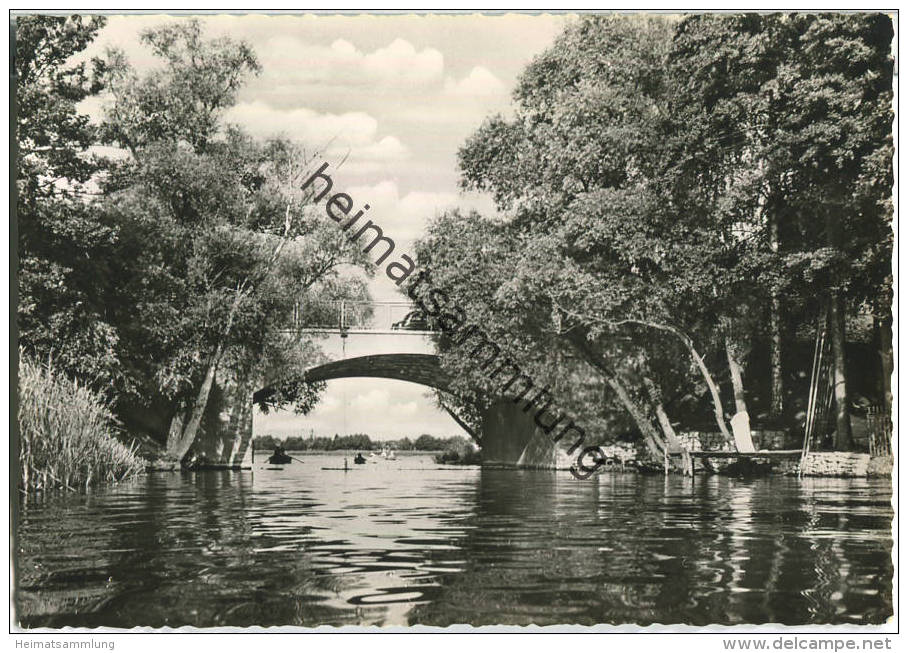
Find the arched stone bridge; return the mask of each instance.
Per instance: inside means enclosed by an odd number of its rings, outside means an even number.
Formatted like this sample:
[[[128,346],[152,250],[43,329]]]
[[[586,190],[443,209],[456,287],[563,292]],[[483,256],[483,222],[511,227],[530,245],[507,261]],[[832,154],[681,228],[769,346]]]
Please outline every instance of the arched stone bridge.
[[[482,413],[482,433],[475,433],[457,414],[445,407],[450,416],[483,447],[483,464],[501,464],[531,467],[548,467],[561,466],[554,444],[533,422],[531,415],[509,400],[502,398]],[[445,391],[451,391],[451,379],[441,367],[439,357],[434,354],[412,353],[391,353],[360,356],[333,361],[311,368],[305,372],[306,379],[311,382],[357,377],[390,379],[410,382]],[[248,464],[247,456],[252,438],[252,405],[266,399],[273,390],[271,385],[260,389],[246,399],[248,408],[241,419],[234,421],[199,445],[207,460],[215,464],[232,465]]]

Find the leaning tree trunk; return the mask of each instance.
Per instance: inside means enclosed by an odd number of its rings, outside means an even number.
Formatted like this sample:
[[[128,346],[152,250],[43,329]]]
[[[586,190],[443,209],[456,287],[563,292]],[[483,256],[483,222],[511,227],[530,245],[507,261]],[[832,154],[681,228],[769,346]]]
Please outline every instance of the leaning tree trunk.
[[[174,416],[172,417],[167,436],[165,448],[165,452],[170,456],[170,452],[175,451],[182,436],[184,428],[184,411],[181,405]]]
[[[651,421],[644,410],[635,402],[604,359],[597,352],[593,351],[585,337],[579,334],[574,334],[569,338],[573,345],[593,368],[599,370],[606,382],[616,394],[627,412],[631,417],[643,436],[645,444],[652,455],[657,459],[662,459],[665,443],[655,429]]]
[[[836,432],[834,444],[837,450],[846,451],[852,449],[852,436],[847,387],[847,379],[845,353],[845,328],[841,304],[841,299],[837,293],[833,292],[830,297],[829,312],[829,324],[833,357],[834,394],[836,410]]]
[[[719,388],[712,376],[703,358],[697,350],[691,338],[678,329],[669,325],[634,319],[628,319],[610,323],[613,327],[625,323],[637,324],[658,330],[670,333],[679,339],[685,346],[700,372],[706,384],[712,399],[715,420],[719,430],[726,442],[733,444],[734,439],[727,426]]]
[[[732,420],[732,424],[735,438],[735,448],[742,452],[751,452],[755,450],[752,439],[749,414],[746,399],[743,378],[743,355],[739,348],[727,331],[725,339],[727,358],[733,389],[736,413]]]
[[[223,437],[223,456],[225,464],[232,465],[242,465],[251,435],[248,428],[250,415],[252,410],[252,389],[255,384],[255,378],[253,372],[247,370],[238,373],[233,394],[231,411],[227,430]]]
[[[666,446],[643,409],[632,399],[626,389],[616,377],[611,375],[606,375],[606,383],[614,390],[620,401],[632,418],[644,437],[644,441],[648,449],[655,459],[661,459]]]
[[[650,377],[644,375],[643,380],[652,401],[657,419],[664,436],[664,442],[671,448],[676,450],[680,448],[680,442],[664,408],[662,401],[662,394],[659,388]]]
[[[743,379],[742,363],[738,349],[732,341],[730,337],[726,336],[726,351],[733,391],[736,413],[747,413],[748,410],[746,400]]]
[[[236,292],[221,337],[211,358],[203,381],[191,410],[190,416],[178,440],[172,450],[168,450],[168,455],[182,461],[194,442],[206,410],[211,390],[214,384],[218,366],[223,352],[223,345],[230,333],[241,300],[249,284],[248,278],[237,285]]]
[[[173,448],[168,447],[167,455],[179,461],[183,460],[194,442],[206,410],[210,393],[215,381],[217,368],[223,347],[219,344],[211,358],[204,378],[192,407],[188,420],[180,435],[173,444]]]

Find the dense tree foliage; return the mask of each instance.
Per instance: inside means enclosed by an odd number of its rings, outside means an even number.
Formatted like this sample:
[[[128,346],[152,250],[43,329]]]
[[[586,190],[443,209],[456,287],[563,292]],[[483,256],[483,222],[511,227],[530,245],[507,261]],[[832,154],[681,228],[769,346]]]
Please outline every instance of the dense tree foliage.
[[[618,407],[656,456],[674,438],[674,424],[702,425],[706,414],[731,443],[733,431],[747,433],[752,412],[761,422],[794,426],[797,404],[783,380],[803,374],[794,351],[805,334],[811,337],[821,311],[828,320],[836,363],[839,447],[850,447],[844,359],[844,326],[870,316],[885,320],[891,294],[891,21],[883,15],[767,15],[691,16],[677,22],[657,18],[588,16],[570,26],[550,49],[531,62],[515,88],[516,115],[489,119],[466,143],[459,154],[464,187],[492,193],[503,219],[451,213],[434,222],[419,247],[420,262],[466,313],[466,321],[479,323],[525,367],[550,383],[564,404],[577,406],[587,423],[610,438],[622,431]],[[445,364],[462,383],[461,398],[495,390],[468,350],[456,347],[450,333],[440,339]]]
[[[751,422],[793,428],[804,416],[805,356],[818,323],[827,326],[834,365],[836,446],[850,448],[853,403],[886,400],[891,367],[892,231],[892,22],[881,14],[703,14],[676,19],[587,15],[574,23],[523,72],[514,90],[514,116],[489,118],[458,153],[464,188],[490,193],[501,212],[497,217],[451,212],[434,220],[416,249],[424,273],[407,292],[424,303],[426,287],[444,288],[448,302],[432,295],[442,363],[454,381],[450,392],[438,395],[439,405],[478,434],[481,411],[502,392],[471,350],[458,345],[458,329],[476,323],[597,438],[638,437],[656,457],[673,444],[677,427],[717,430],[736,444]],[[299,371],[323,359],[317,343],[295,328],[319,319],[326,298],[365,298],[365,285],[347,270],[374,271],[371,262],[314,209],[300,183],[318,152],[284,140],[257,141],[222,119],[246,79],[261,69],[249,45],[226,38],[208,40],[195,20],[148,29],[141,38],[160,64],[140,74],[118,50],[90,62],[80,55],[104,24],[104,18],[27,16],[16,22],[18,327],[24,350],[107,392],[128,429],[153,435],[175,459],[184,456],[218,403],[271,388],[261,407],[309,410],[322,388],[306,384]],[[76,110],[78,102],[100,93],[104,117],[97,126]],[[858,342],[878,351],[881,361],[858,369],[847,360]]]
[[[105,164],[88,152],[96,141],[96,131],[87,118],[76,111],[76,104],[100,89],[101,62],[70,64],[69,59],[84,49],[104,24],[105,18],[28,16],[17,19],[14,69],[16,77],[16,203],[19,265],[18,288],[18,325],[21,343],[28,350],[53,355],[55,364],[68,373],[87,379],[107,381],[118,375],[119,364],[116,355],[117,332],[105,312],[101,279],[116,239],[116,229],[90,208],[91,179]]]
[[[147,30],[141,38],[163,64],[142,75],[135,71],[121,52],[113,51],[95,64],[96,82],[90,85],[84,65],[66,67],[66,60],[84,48],[104,21],[25,16],[17,26],[17,67],[20,103],[19,138],[20,301],[19,326],[24,346],[43,356],[52,350],[69,373],[109,389],[126,426],[166,440],[168,454],[181,460],[192,445],[208,412],[212,389],[217,386],[231,398],[245,397],[266,382],[278,389],[268,405],[273,408],[293,405],[303,413],[316,402],[319,388],[302,383],[299,371],[322,358],[317,344],[297,329],[318,318],[318,300],[365,296],[364,282],[343,270],[372,270],[368,259],[314,212],[300,183],[315,152],[285,140],[256,141],[221,119],[244,79],[260,68],[248,45],[228,39],[205,40],[198,21],[184,21]],[[75,103],[103,89],[104,118],[97,128],[76,112]],[[124,155],[103,167],[85,152],[94,144],[119,149]],[[149,412],[166,415],[170,426],[150,426],[140,418]]]

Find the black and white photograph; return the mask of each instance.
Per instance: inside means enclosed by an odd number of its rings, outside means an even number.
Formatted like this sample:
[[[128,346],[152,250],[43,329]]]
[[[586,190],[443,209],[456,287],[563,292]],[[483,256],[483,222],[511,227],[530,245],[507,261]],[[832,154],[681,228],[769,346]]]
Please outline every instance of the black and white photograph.
[[[714,633],[706,650],[890,650],[898,627],[897,11],[884,9],[399,9],[172,9],[129,11],[123,10],[10,10],[10,635],[17,648],[115,648],[102,633],[155,633],[116,641],[116,650],[173,633],[256,633],[293,651],[332,649],[327,641],[278,638],[281,633],[352,633],[635,632],[621,644],[572,639],[571,646],[659,649],[656,633]]]

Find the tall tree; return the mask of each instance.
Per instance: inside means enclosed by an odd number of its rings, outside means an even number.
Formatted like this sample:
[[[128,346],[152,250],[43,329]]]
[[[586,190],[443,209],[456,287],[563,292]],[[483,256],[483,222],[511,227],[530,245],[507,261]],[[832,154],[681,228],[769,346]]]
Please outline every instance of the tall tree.
[[[666,63],[672,24],[655,18],[588,17],[567,29],[552,48],[528,66],[514,94],[519,107],[517,120],[492,119],[470,138],[459,155],[466,187],[492,192],[502,210],[510,211],[515,227],[546,246],[550,267],[569,269],[571,273],[550,281],[545,292],[575,333],[582,332],[588,344],[573,340],[581,356],[593,356],[600,374],[619,365],[598,359],[603,352],[614,351],[615,330],[633,324],[649,337],[659,328],[688,348],[710,387],[719,428],[728,434],[718,388],[694,343],[701,331],[708,342],[715,336],[716,326],[703,323],[702,314],[716,314],[727,294],[700,293],[705,281],[720,273],[723,262],[714,247],[721,236],[712,234],[705,240],[703,224],[679,222],[666,203],[666,194],[658,182],[665,138],[662,127],[668,118]],[[648,420],[639,419],[645,412],[624,401],[629,413],[636,416],[641,433],[652,428]],[[631,398],[616,375],[607,375],[619,398]]]
[[[76,104],[101,89],[98,73],[104,71],[100,61],[73,63],[69,61],[84,50],[106,21],[103,17],[24,16],[16,18],[15,35],[16,115],[16,218],[18,229],[18,325],[21,344],[42,358],[52,357],[57,367],[105,388],[117,376],[118,362],[113,352],[119,335],[107,317],[102,296],[107,278],[105,262],[117,237],[116,228],[104,221],[92,207],[94,188],[90,182],[104,165],[89,149],[98,140],[87,116],[77,113]]]
[[[325,286],[345,263],[368,268],[364,256],[314,213],[308,196],[299,190],[312,157],[317,155],[285,141],[256,142],[222,121],[220,116],[234,101],[242,79],[259,68],[249,46],[227,39],[205,40],[197,20],[147,30],[141,37],[164,62],[164,66],[140,77],[122,56],[112,52],[107,76],[110,90],[102,132],[111,143],[129,149],[132,159],[106,181],[108,214],[131,227],[130,256],[123,257],[121,319],[129,325],[130,362],[144,381],[145,394],[166,396],[173,416],[167,438],[168,455],[182,460],[198,436],[218,376],[230,378],[251,401],[253,386],[265,373],[299,361],[282,330],[292,325],[295,302]],[[148,319],[135,319],[137,307]]]
[[[849,294],[854,307],[885,304],[891,246],[890,214],[891,146],[891,20],[879,14],[769,15],[703,16],[688,17],[679,25],[671,56],[675,123],[680,155],[676,158],[677,188],[687,187],[688,211],[732,216],[754,255],[762,255],[768,265],[757,271],[755,291],[769,295],[773,407],[780,408],[780,296],[785,294],[793,323],[815,323],[818,296],[828,316],[835,361],[838,448],[850,447],[844,324]]]

